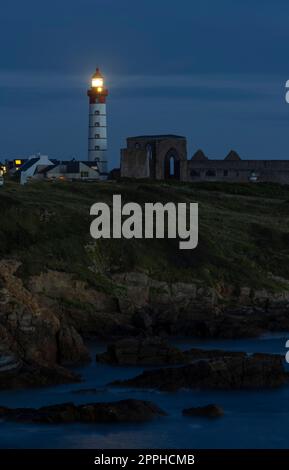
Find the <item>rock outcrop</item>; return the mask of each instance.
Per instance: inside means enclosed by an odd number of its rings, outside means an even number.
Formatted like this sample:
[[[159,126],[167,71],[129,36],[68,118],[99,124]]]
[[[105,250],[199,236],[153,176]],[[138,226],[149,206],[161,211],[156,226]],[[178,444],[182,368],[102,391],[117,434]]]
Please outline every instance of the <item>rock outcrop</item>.
[[[144,332],[149,335],[181,335],[194,336],[202,338],[232,338],[255,337],[267,331],[289,331],[289,282],[288,289],[281,292],[272,293],[264,289],[259,291],[249,287],[243,287],[238,290],[232,286],[219,285],[214,288],[199,282],[191,283],[178,282],[170,283],[153,279],[143,272],[130,272],[112,275],[114,282],[123,287],[123,294],[118,300],[119,311],[124,315],[121,319],[129,322],[132,329],[130,334],[139,334]]]
[[[166,342],[159,338],[129,338],[120,340],[108,346],[107,351],[96,356],[97,361],[111,364],[122,365],[152,365],[175,364],[179,364],[185,362],[185,356],[178,349],[167,344]]]
[[[216,418],[220,417],[224,415],[224,410],[219,406],[214,404],[210,404],[208,405],[199,407],[195,407],[184,409],[182,413],[185,416],[193,416],[211,418]]]
[[[58,333],[58,348],[59,360],[61,364],[67,365],[87,362],[90,361],[90,357],[89,353],[87,349],[84,345],[82,338],[73,326],[63,325],[60,329]]]
[[[56,381],[63,375],[58,368],[63,365],[78,364],[88,360],[89,354],[83,342],[82,335],[114,339],[130,337],[137,339],[124,340],[109,347],[106,353],[98,356],[98,360],[118,364],[165,365],[186,363],[199,359],[212,359],[223,354],[194,350],[183,353],[156,339],[138,339],[161,337],[172,335],[184,335],[202,338],[230,338],[256,336],[266,331],[289,330],[289,299],[285,291],[281,294],[270,294],[264,290],[255,292],[250,288],[241,288],[238,293],[228,286],[208,287],[201,283],[166,282],[153,279],[143,272],[132,272],[113,274],[107,281],[113,288],[110,294],[108,289],[104,292],[77,278],[72,274],[49,270],[22,280],[18,274],[20,263],[15,260],[2,260],[0,262],[0,383],[3,388],[9,371],[10,375],[18,373],[19,369],[50,371],[56,367]],[[36,383],[36,374],[30,380],[23,371],[15,382],[10,377],[7,386],[19,383],[20,376],[24,377],[22,384]],[[49,373],[47,381],[51,382],[53,374]],[[41,372],[39,383],[45,382]]]
[[[92,403],[81,405],[76,405],[72,403],[67,403],[39,408],[40,409],[30,408],[8,409],[10,408],[0,407],[0,418],[8,420],[24,422],[53,424],[70,423],[96,423],[141,422],[149,421],[154,418],[167,415],[166,413],[153,403],[148,401],[128,399],[115,402],[105,403]]]
[[[184,388],[193,389],[197,388],[206,389],[221,389],[228,390],[251,389],[262,389],[278,387],[288,383],[288,374],[285,372],[281,358],[273,355],[256,355],[241,357],[231,357],[227,356],[222,358],[197,360],[189,364],[179,367],[157,369],[146,371],[139,375],[131,379],[113,382],[112,385],[118,386],[144,388],[149,388],[167,391],[174,391]]]
[[[20,263],[14,260],[0,260],[0,388],[23,387],[42,385],[49,385],[68,382],[77,381],[77,376],[60,366],[65,363],[70,363],[74,364],[89,360],[89,355],[81,337],[73,327],[68,325],[50,309],[48,305],[44,305],[23,283],[16,273]]]
[[[80,377],[63,367],[56,364],[49,366],[40,365],[36,363],[16,363],[18,367],[14,367],[15,362],[11,368],[11,362],[8,368],[0,368],[0,390],[5,389],[13,389],[56,385],[66,383],[72,383],[81,381]]]
[[[77,280],[72,274],[55,271],[48,271],[40,274],[41,275],[31,277],[29,281],[29,290],[38,301],[42,305],[49,307],[60,320],[65,322],[68,326],[73,326],[78,333],[91,335],[104,336],[121,333],[123,328],[129,323],[125,315],[119,313],[117,300],[113,295],[109,295],[99,290],[90,288],[84,281]]]

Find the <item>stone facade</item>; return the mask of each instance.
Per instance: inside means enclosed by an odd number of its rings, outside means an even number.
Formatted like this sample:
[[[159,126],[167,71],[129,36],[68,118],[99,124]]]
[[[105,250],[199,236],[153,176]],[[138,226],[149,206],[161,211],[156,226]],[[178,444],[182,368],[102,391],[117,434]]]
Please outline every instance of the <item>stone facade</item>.
[[[187,174],[187,146],[185,137],[173,135],[159,135],[155,136],[140,136],[127,139],[127,148],[121,150],[121,177],[143,178],[164,179],[174,178],[182,180],[186,180]]]
[[[166,179],[174,179],[182,181],[217,181],[240,182],[272,182],[284,184],[289,184],[289,160],[242,160],[236,152],[232,151],[226,156],[224,160],[216,159],[210,159],[199,149],[189,161],[187,158],[187,145],[185,137],[174,135],[159,135],[157,136],[144,136],[132,137],[127,139],[127,148],[121,150],[121,176],[132,178],[150,178],[159,180]]]

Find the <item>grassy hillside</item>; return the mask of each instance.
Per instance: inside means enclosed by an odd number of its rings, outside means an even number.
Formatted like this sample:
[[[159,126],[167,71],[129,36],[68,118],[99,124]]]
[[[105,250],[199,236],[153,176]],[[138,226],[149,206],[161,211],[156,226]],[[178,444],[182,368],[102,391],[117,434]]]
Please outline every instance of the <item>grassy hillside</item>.
[[[96,183],[32,183],[24,187],[10,181],[0,188],[1,221],[0,228],[0,257],[16,257],[24,263],[18,273],[24,278],[47,269],[53,269],[71,272],[97,286],[109,289],[109,276],[111,272],[141,269],[158,279],[187,281],[198,279],[212,285],[222,282],[242,286],[278,288],[283,283],[272,279],[272,275],[289,279],[289,187],[270,184],[176,183],[123,181]],[[101,201],[111,203],[113,194],[121,194],[124,201],[143,203],[156,201],[165,202],[198,202],[200,221],[199,245],[196,250],[178,250],[178,240],[103,240],[95,242],[90,238],[89,231],[91,220],[89,213],[90,207],[94,202]]]

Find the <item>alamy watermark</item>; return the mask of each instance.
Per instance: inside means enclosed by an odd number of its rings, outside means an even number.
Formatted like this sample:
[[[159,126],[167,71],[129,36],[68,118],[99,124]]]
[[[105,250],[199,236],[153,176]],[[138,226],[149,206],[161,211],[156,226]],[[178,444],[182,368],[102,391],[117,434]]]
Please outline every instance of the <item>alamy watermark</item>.
[[[112,207],[105,203],[101,202],[95,203],[91,208],[90,215],[95,217],[90,226],[90,234],[94,239],[107,238],[121,239],[120,238],[130,239],[134,238],[139,239],[151,239],[153,238],[162,239],[166,237],[171,239],[180,238],[179,249],[195,249],[198,244],[198,203],[179,203],[177,204],[170,202],[163,204],[159,202],[155,203],[145,203],[143,208],[140,204],[129,202],[122,205],[121,195],[113,195]]]

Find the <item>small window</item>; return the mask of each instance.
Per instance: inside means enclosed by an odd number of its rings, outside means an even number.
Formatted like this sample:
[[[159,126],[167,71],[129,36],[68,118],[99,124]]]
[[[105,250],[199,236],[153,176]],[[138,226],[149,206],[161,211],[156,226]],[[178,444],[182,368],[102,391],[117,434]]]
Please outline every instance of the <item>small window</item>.
[[[100,150],[100,147],[99,146],[95,146],[95,150]]]
[[[135,144],[135,149],[139,149],[140,147],[140,145],[137,141]]]
[[[97,121],[95,124],[95,127],[99,127],[100,125],[99,121],[98,123]]]
[[[196,170],[192,170],[191,172],[191,176],[194,177],[200,177],[200,171]]]
[[[100,114],[99,110],[96,110],[94,114],[96,115],[100,115]]]
[[[95,139],[99,139],[100,137],[100,135],[99,134],[95,134]]]
[[[228,176],[228,170],[224,170],[223,174],[225,178],[226,177]]]
[[[85,171],[81,171],[81,178],[87,178],[89,175],[89,173]]]
[[[239,171],[236,171],[236,177],[239,177]]]

